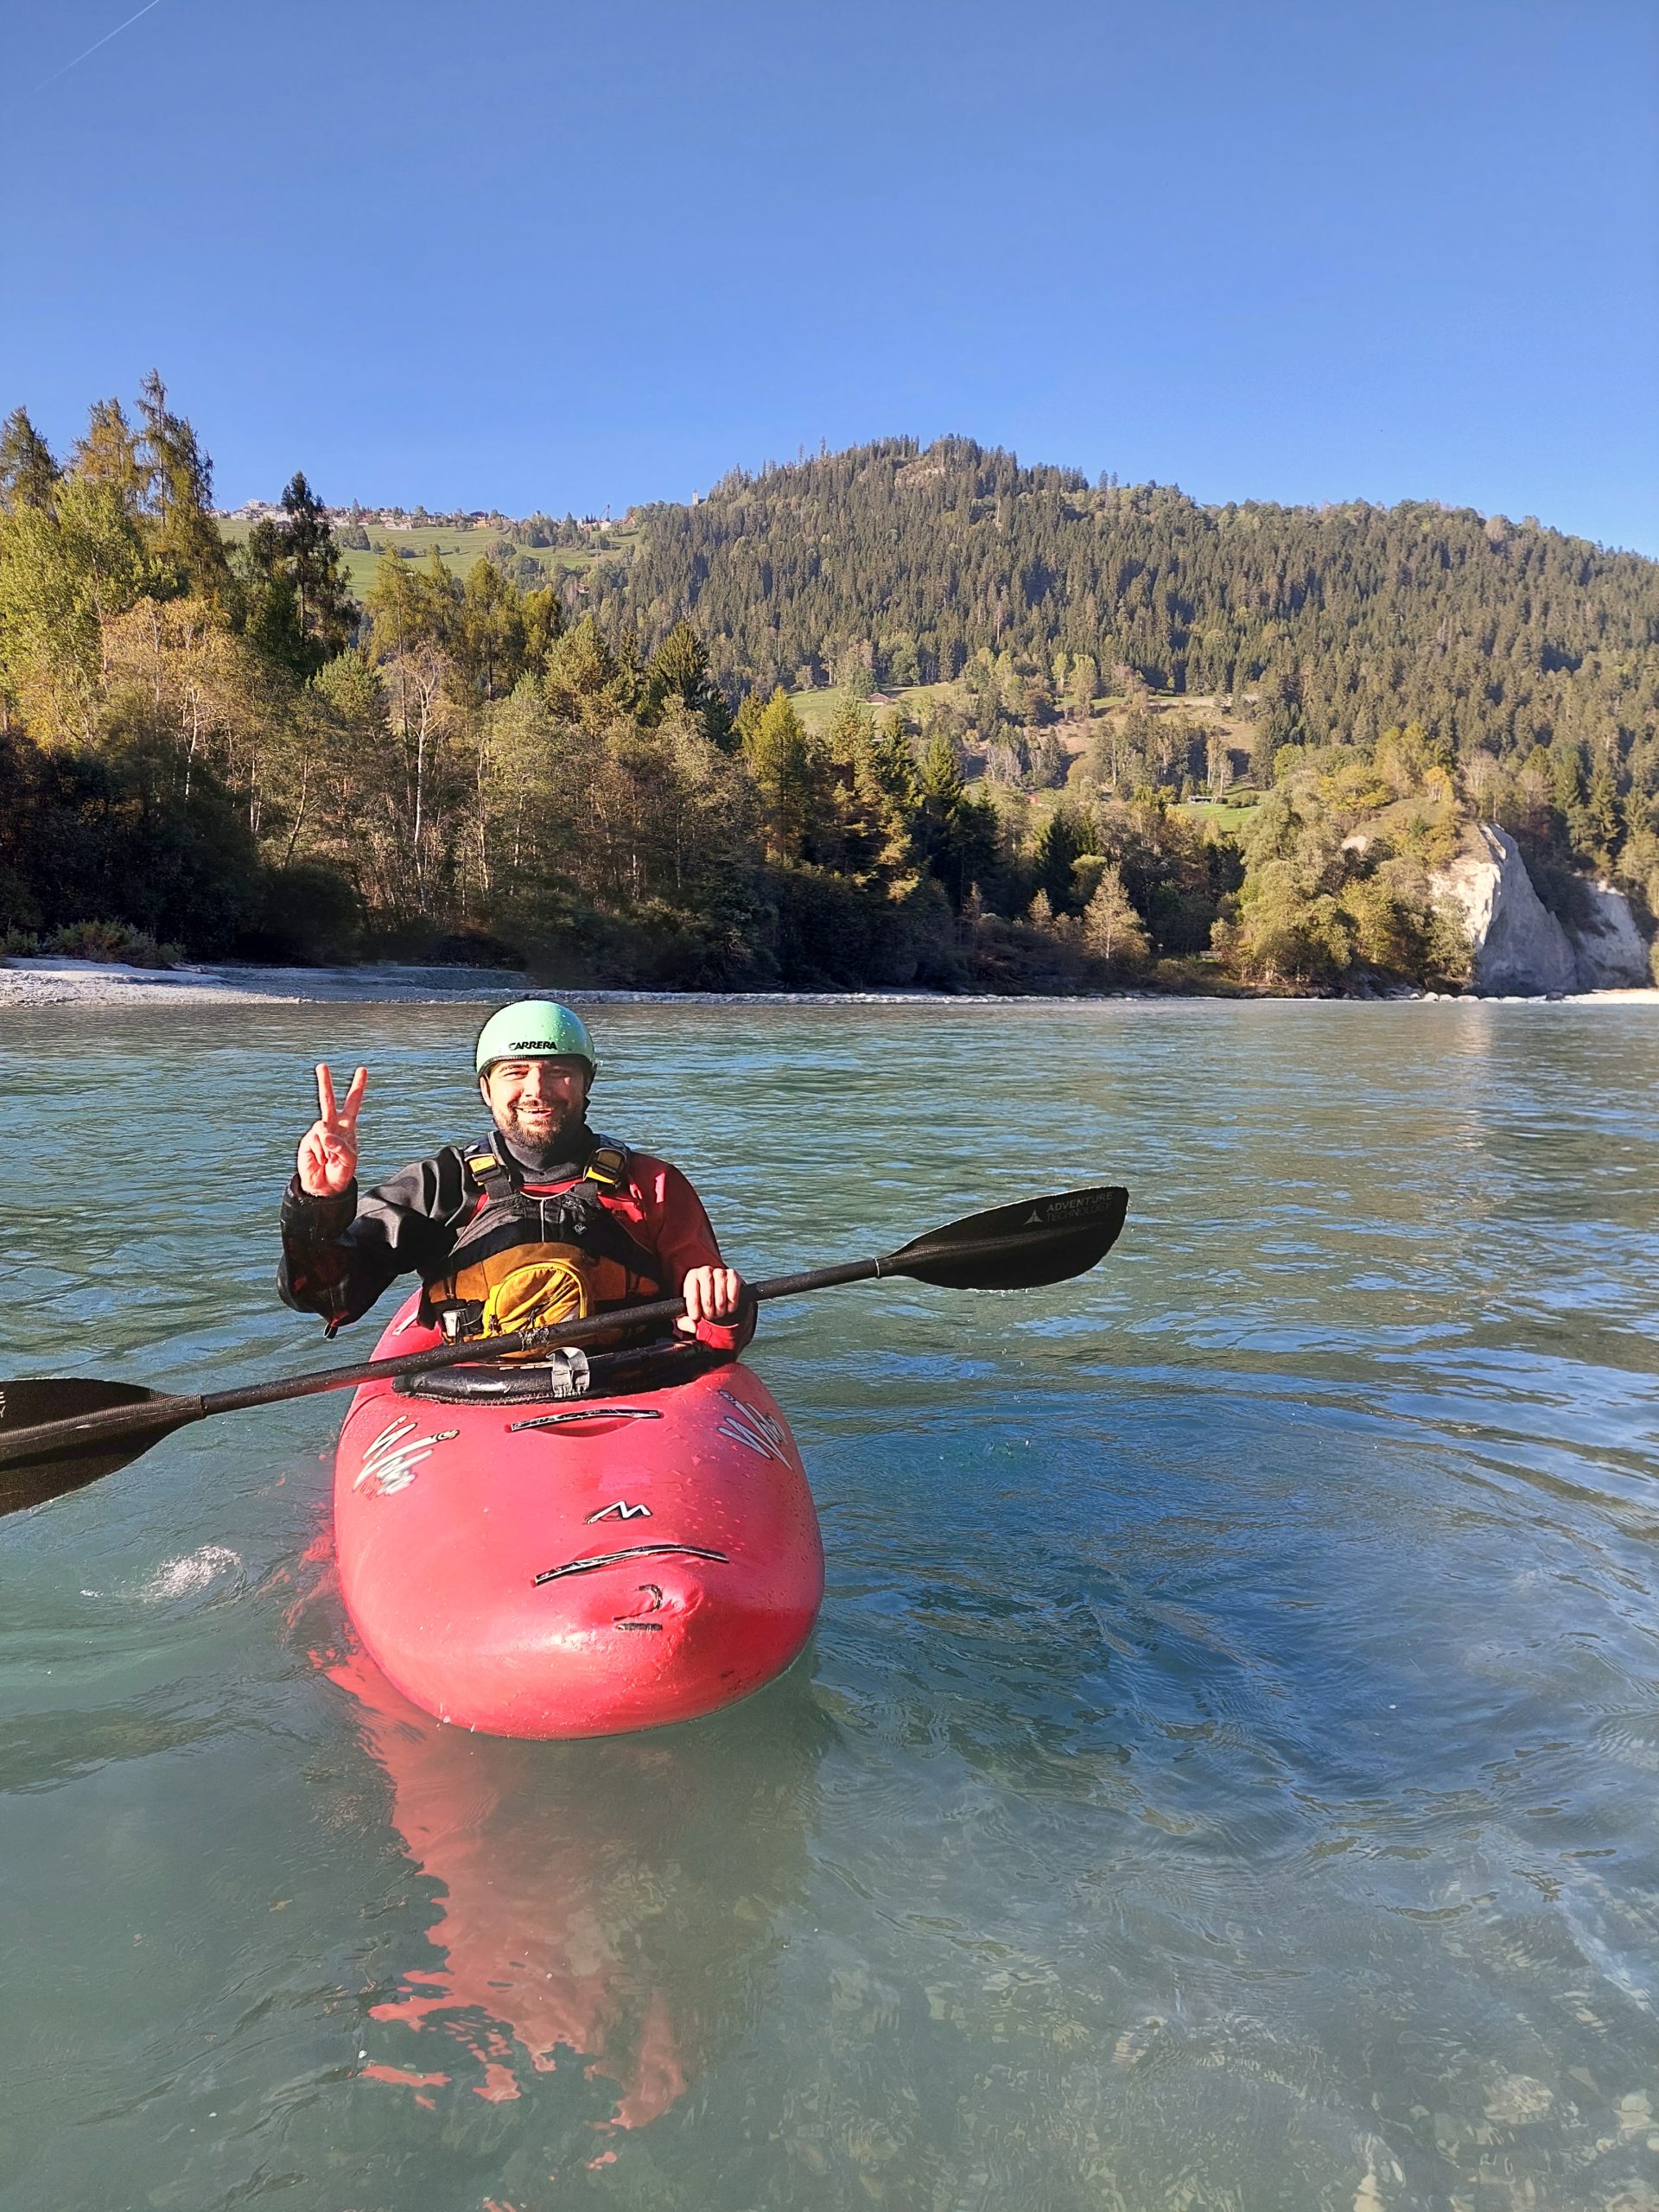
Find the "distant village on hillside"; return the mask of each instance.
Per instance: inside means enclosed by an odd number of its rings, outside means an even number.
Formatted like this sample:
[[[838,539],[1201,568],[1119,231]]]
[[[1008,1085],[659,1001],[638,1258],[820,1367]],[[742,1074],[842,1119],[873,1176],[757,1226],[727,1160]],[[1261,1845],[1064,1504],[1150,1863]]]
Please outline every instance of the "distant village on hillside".
[[[459,531],[469,529],[500,532],[512,529],[514,519],[497,511],[458,511],[432,513],[421,505],[411,511],[393,507],[368,509],[355,502],[347,506],[324,509],[331,524],[342,526],[401,531],[438,528]],[[252,499],[233,509],[217,511],[220,520],[251,524],[264,520],[283,523],[287,518],[281,503]],[[569,518],[583,531],[595,533],[613,525],[612,517],[586,516]]]

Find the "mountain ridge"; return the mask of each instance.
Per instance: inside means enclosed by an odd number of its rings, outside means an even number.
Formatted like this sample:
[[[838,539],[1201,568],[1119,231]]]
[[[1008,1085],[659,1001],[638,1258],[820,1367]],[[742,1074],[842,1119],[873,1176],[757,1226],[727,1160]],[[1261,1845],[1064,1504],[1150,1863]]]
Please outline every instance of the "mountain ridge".
[[[1620,752],[1652,737],[1659,714],[1659,562],[1529,523],[1429,502],[1202,505],[1173,486],[1088,483],[1078,470],[1021,467],[1011,454],[957,440],[887,440],[750,475],[734,471],[694,505],[661,503],[632,511],[636,545],[626,563],[598,563],[583,597],[603,617],[639,626],[649,644],[685,618],[705,637],[717,675],[733,690],[822,683],[868,647],[870,676],[882,687],[955,677],[975,651],[1091,653],[1102,669],[1127,668],[1155,691],[1225,693],[1266,680],[1282,740],[1371,741],[1389,724],[1412,718],[1463,752],[1484,741],[1497,757],[1551,738],[1562,717],[1591,702],[1621,733]]]

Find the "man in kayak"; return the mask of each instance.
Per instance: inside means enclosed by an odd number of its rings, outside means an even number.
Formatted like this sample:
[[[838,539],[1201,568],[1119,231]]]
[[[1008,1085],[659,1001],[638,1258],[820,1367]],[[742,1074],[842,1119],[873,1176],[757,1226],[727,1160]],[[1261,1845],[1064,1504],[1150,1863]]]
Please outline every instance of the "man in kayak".
[[[725,1265],[701,1200],[677,1168],[592,1132],[585,1113],[598,1062],[588,1027],[570,1008],[534,999],[503,1007],[482,1028],[474,1055],[480,1092],[495,1125],[484,1143],[448,1146],[359,1197],[357,1123],[369,1077],[361,1066],[339,1103],[327,1065],[317,1067],[319,1116],[298,1145],[297,1171],[283,1200],[279,1294],[292,1309],[324,1315],[329,1333],[366,1312],[397,1276],[413,1271],[423,1283],[421,1319],[458,1343],[476,1339],[486,1354],[489,1337],[681,1293],[686,1307],[677,1328],[711,1350],[735,1355],[753,1334],[753,1309],[739,1274]]]

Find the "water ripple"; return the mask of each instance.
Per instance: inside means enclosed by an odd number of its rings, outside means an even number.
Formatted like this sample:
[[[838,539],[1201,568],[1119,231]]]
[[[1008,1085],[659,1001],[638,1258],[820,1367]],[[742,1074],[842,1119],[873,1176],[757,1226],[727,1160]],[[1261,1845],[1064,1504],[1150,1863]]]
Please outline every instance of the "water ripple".
[[[771,1311],[758,1359],[791,1411],[825,1511],[830,1595],[806,1660],[753,1704],[696,1728],[607,1745],[496,1745],[434,1728],[353,1677],[321,1536],[334,1407],[301,1404],[181,1434],[94,1490],[0,1527],[0,1793],[11,2061],[0,2091],[0,2208],[230,2205],[276,2194],[296,2210],[620,2205],[1171,2212],[1659,2212],[1659,1866],[1651,1814],[1659,1756],[1659,1027],[1645,1010],[1591,1007],[1116,1006],[1032,1008],[606,1008],[604,1124],[683,1160],[753,1273],[887,1247],[973,1206],[1097,1176],[1132,1186],[1124,1243],[1097,1275],[1029,1297],[972,1300],[898,1282]],[[73,1219],[19,1173],[0,1300],[10,1372],[99,1372],[191,1388],[298,1370],[323,1347],[270,1300],[272,1206],[318,1056],[373,1065],[371,1173],[473,1126],[455,1009],[337,1007],[10,1016],[4,1042],[14,1162],[56,1103],[65,1053],[94,1071],[124,1164]],[[187,1160],[175,1142],[180,1100],[203,1098]]]

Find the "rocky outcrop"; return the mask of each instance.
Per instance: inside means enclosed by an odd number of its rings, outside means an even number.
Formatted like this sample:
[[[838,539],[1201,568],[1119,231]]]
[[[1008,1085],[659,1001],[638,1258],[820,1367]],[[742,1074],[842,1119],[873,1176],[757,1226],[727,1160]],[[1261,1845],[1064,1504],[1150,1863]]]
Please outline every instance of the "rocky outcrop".
[[[1452,865],[1432,882],[1435,895],[1450,899],[1460,911],[1473,950],[1469,989],[1483,994],[1534,995],[1573,989],[1577,982],[1576,958],[1560,924],[1538,899],[1513,839],[1492,824],[1472,824]]]
[[[1459,909],[1473,949],[1469,990],[1488,995],[1534,995],[1644,984],[1649,980],[1648,953],[1623,894],[1605,885],[1585,887],[1591,904],[1585,923],[1570,932],[1540,901],[1514,838],[1492,823],[1471,824],[1455,861],[1433,880],[1434,895],[1451,900]]]
[[[1652,979],[1649,954],[1624,895],[1604,883],[1589,886],[1590,911],[1584,923],[1573,932],[1577,963],[1578,988],[1582,990],[1637,987],[1648,984]]]

